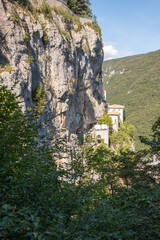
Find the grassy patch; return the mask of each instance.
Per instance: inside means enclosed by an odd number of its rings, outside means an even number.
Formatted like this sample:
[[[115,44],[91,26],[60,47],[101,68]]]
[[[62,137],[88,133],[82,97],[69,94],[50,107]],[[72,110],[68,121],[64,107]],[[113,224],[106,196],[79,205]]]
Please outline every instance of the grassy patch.
[[[49,38],[47,31],[48,31],[45,26],[45,23],[41,21],[40,22],[40,23],[42,27],[43,32],[42,41],[44,46],[46,46],[48,42]]]
[[[70,78],[72,79],[67,80],[67,84],[65,85],[67,85],[68,93],[72,95],[76,92],[75,91],[73,84],[74,85],[76,79],[74,78]]]
[[[15,5],[12,5],[11,10],[11,14],[13,19],[16,23],[20,23],[20,18],[18,14],[17,9]]]
[[[24,60],[25,62],[30,64],[31,65],[32,64],[34,60],[32,56],[29,54],[27,58],[27,59]]]
[[[64,37],[68,42],[69,40],[70,37],[68,32],[62,29],[61,28],[59,24],[57,23],[56,22],[56,26],[61,36]]]
[[[30,39],[30,35],[28,30],[26,26],[25,28],[25,34],[23,35],[23,39],[26,45],[28,46]]]
[[[61,17],[66,24],[66,29],[67,27],[67,25],[70,24],[70,25],[72,24],[76,24],[76,27],[73,28],[74,31],[77,32],[81,31],[82,27],[82,25],[78,16],[73,16],[70,11],[59,6],[60,7],[53,6],[53,9],[55,13]]]
[[[42,13],[46,19],[51,20],[53,18],[52,9],[46,2],[43,2],[41,6],[40,7],[40,13]]]
[[[77,26],[77,27],[73,29],[75,32],[78,32],[82,30],[82,23],[80,21],[79,17],[75,16],[74,15],[73,19]]]
[[[101,41],[102,43],[102,36],[101,29],[97,23],[91,22],[93,23],[88,22],[88,23],[85,24],[87,25],[91,28],[97,33],[98,33]]]
[[[4,72],[11,72],[16,70],[16,67],[13,66],[8,64],[0,64],[0,74]]]
[[[26,46],[28,55],[27,59],[25,59],[25,62],[30,64],[31,65],[32,64],[34,60],[31,53],[30,44],[30,36],[28,28],[26,22],[25,24],[24,22],[23,27],[25,31],[25,32],[23,36],[23,40]]]
[[[85,36],[83,38],[83,49],[85,53],[91,53],[90,45],[89,44],[88,38],[89,37]]]

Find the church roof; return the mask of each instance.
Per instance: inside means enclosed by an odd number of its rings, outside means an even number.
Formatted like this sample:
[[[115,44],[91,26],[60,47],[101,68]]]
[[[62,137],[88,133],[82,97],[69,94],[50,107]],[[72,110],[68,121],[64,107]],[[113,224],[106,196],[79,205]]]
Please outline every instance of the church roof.
[[[124,109],[124,106],[115,104],[113,105],[108,105],[109,110],[110,108],[117,109]]]
[[[119,113],[115,111],[108,112],[109,115],[113,115],[117,116],[121,113]]]

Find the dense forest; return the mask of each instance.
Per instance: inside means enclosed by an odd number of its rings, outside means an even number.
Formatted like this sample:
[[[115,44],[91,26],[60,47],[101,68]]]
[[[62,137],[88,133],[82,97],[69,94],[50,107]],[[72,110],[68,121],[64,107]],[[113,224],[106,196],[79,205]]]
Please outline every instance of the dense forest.
[[[76,147],[68,148],[65,138],[59,138],[51,145],[47,144],[50,140],[43,137],[37,142],[38,131],[37,127],[38,115],[29,110],[23,114],[18,103],[18,97],[3,84],[0,85],[0,165],[1,179],[0,183],[1,193],[1,212],[0,233],[1,239],[13,239],[17,240],[40,239],[44,240],[59,239],[65,240],[104,239],[151,239],[155,240],[160,238],[160,206],[159,165],[152,161],[154,160],[159,161],[160,145],[160,117],[154,124],[152,130],[153,133],[150,139],[144,137],[140,140],[149,146],[149,150],[135,153],[122,148],[120,152],[116,153],[112,151],[103,143],[96,147],[93,137],[89,133],[81,147],[81,151],[75,151]],[[57,168],[56,161],[64,154],[73,160],[64,167],[60,165]]]
[[[82,142],[78,138],[73,140],[73,144],[68,144],[68,139],[61,130],[50,126],[55,129],[54,136],[40,134],[39,130],[41,126],[41,134],[46,124],[39,124],[40,117],[43,113],[46,104],[45,93],[41,82],[33,95],[36,104],[22,112],[20,97],[16,95],[17,81],[10,90],[5,81],[0,80],[0,200],[0,239],[5,240],[104,240],[151,240],[160,239],[160,178],[159,174],[160,168],[160,116],[153,124],[150,137],[141,136],[140,140],[145,149],[134,153],[130,148],[130,140],[134,138],[134,127],[126,122],[120,125],[118,133],[111,131],[111,149],[103,141],[98,145],[90,132],[85,137]],[[47,22],[53,19],[52,9],[46,2],[39,8],[35,9],[28,0],[13,0],[27,9],[38,19],[38,15],[43,13]],[[89,1],[68,0],[67,4],[74,13],[86,16],[92,16]],[[70,11],[65,12],[60,8],[55,8],[61,15],[65,15],[64,19],[65,23],[73,22],[73,16],[69,15]],[[98,120],[99,125],[106,123],[112,127],[111,118],[105,112]],[[13,11],[13,22],[19,26],[21,22],[14,6]],[[47,50],[48,35],[43,23],[43,44]],[[29,33],[26,29],[23,40],[28,48]],[[93,23],[92,29],[100,31],[99,26]],[[80,32],[82,27],[78,20],[79,28],[74,32]],[[0,73],[5,71],[3,64]],[[60,164],[65,157],[66,163]]]
[[[159,64],[160,58],[160,49],[158,51],[127,57],[105,61],[103,64],[103,72],[104,88],[107,92],[107,101],[109,104],[113,104],[117,103],[125,106],[125,116],[127,121],[134,125],[136,129],[135,134],[135,138],[136,148],[139,150],[144,148],[144,146],[139,140],[139,136],[145,135],[149,137],[151,133],[151,128],[153,124],[159,116],[160,100],[160,83],[159,85],[160,77],[160,68]]]

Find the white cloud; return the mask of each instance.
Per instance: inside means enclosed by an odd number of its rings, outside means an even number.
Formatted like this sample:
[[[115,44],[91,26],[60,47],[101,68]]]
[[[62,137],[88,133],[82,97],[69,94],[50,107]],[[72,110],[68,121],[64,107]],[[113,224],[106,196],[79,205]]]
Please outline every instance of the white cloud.
[[[105,45],[103,49],[104,51],[104,60],[107,60],[115,58],[118,54],[118,50],[117,50],[112,46],[114,45],[108,44],[110,45]]]

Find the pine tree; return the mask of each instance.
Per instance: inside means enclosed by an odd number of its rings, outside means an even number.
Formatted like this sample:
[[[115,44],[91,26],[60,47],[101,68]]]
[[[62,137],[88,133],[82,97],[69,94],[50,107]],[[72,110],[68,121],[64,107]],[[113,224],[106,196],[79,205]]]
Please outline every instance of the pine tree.
[[[72,11],[76,14],[84,16],[88,16],[91,17],[92,15],[92,11],[89,6],[91,5],[89,0],[67,0],[67,4],[71,11]]]

